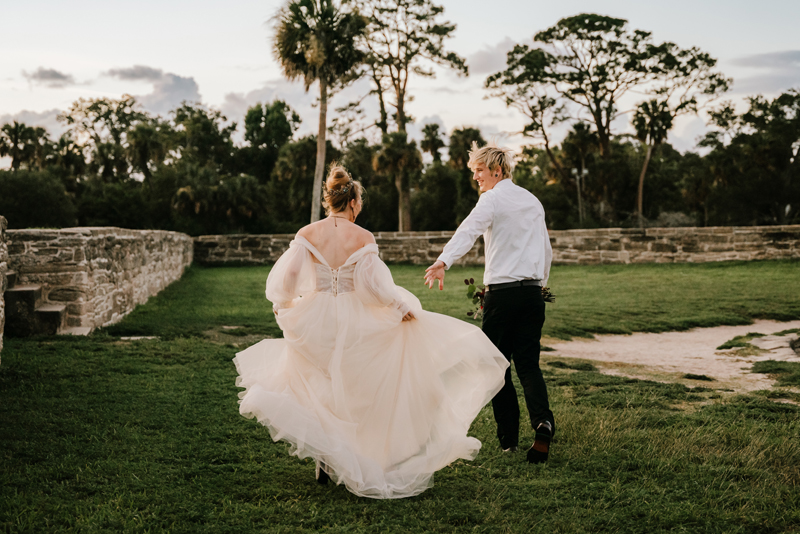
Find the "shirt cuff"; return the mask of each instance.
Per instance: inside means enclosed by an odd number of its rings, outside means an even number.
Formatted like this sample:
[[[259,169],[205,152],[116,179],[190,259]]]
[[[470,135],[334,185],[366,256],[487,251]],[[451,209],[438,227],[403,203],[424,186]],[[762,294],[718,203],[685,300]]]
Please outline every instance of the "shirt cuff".
[[[445,266],[445,270],[449,270],[450,266],[451,266],[449,258],[448,258],[443,254],[437,258],[437,261],[441,261],[443,262]]]

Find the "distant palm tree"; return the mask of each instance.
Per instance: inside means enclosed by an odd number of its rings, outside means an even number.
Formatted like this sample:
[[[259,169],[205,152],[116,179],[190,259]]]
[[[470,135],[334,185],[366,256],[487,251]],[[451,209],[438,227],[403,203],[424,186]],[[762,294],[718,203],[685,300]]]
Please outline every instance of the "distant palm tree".
[[[399,231],[411,231],[410,222],[411,218],[410,185],[423,167],[421,156],[415,141],[408,141],[408,135],[404,130],[387,134],[383,136],[382,144],[373,159],[373,168],[377,172],[394,177],[397,190],[401,197],[398,206]]]
[[[366,28],[366,21],[357,11],[345,9],[348,0],[290,0],[276,15],[276,31],[273,44],[275,57],[279,62],[286,77],[291,80],[303,78],[306,92],[314,82],[318,82],[320,89],[320,108],[316,163],[312,198],[311,223],[319,220],[320,213],[322,182],[325,166],[327,119],[327,102],[329,93],[360,77],[360,68],[365,55],[356,47]]]
[[[439,129],[439,125],[434,123],[428,123],[423,128],[423,139],[420,145],[421,150],[425,152],[429,152],[433,158],[434,162],[440,162],[441,158],[440,149],[446,147],[440,136]]]
[[[0,157],[8,156],[12,158],[11,167],[13,171],[19,170],[22,164],[28,163],[34,159],[35,151],[35,145],[31,142],[35,137],[35,130],[22,123],[14,122],[3,125],[0,129]]]
[[[644,227],[643,204],[643,184],[648,165],[655,147],[665,141],[673,123],[673,115],[666,102],[653,99],[640,104],[634,114],[632,122],[636,131],[636,135],[640,142],[648,147],[639,180],[637,202],[637,213],[639,226]]]

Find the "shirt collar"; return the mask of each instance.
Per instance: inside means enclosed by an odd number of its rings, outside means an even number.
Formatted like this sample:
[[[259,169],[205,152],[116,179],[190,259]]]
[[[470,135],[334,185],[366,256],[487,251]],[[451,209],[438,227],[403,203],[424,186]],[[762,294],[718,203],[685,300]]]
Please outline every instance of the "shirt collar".
[[[499,187],[504,188],[509,186],[507,185],[513,184],[513,182],[511,178],[506,178],[502,180],[501,180],[494,186],[492,190],[494,190],[498,188]],[[508,184],[504,183],[508,181]]]

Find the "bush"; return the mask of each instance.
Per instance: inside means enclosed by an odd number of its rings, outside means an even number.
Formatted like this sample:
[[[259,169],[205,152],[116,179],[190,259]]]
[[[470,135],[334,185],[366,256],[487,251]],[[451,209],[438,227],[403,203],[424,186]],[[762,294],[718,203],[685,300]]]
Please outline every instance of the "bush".
[[[457,226],[456,221],[457,183],[460,177],[460,172],[440,163],[435,163],[426,169],[420,180],[420,189],[411,197],[413,230],[424,231],[432,231],[455,230]]]
[[[151,227],[150,216],[150,210],[143,194],[142,184],[133,180],[114,183],[105,183],[98,180],[93,180],[79,187],[78,215],[81,226],[111,226],[132,229],[143,229]]]
[[[8,221],[11,228],[27,228],[38,227],[59,228],[73,226],[77,223],[76,214],[77,210],[72,199],[67,193],[61,180],[47,171],[35,171],[19,170],[17,171],[0,171],[0,212]]]

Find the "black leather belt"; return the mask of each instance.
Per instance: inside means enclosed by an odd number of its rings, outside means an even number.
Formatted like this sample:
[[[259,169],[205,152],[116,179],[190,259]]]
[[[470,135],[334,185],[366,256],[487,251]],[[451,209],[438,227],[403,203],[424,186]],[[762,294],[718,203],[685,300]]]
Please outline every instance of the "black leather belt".
[[[524,280],[504,283],[494,284],[490,284],[486,286],[487,291],[493,291],[515,287],[530,286],[537,286],[541,287],[541,281],[532,279],[526,279]]]

